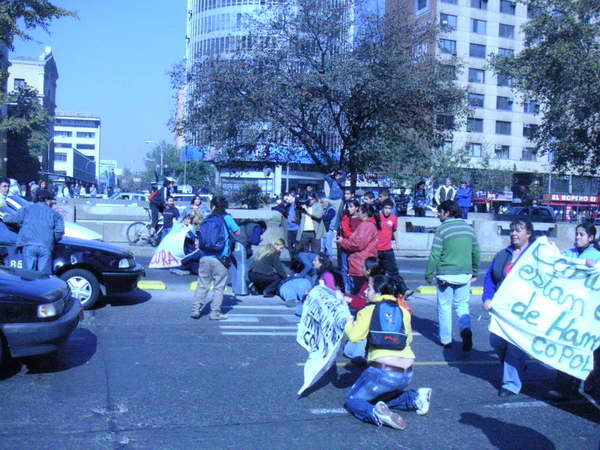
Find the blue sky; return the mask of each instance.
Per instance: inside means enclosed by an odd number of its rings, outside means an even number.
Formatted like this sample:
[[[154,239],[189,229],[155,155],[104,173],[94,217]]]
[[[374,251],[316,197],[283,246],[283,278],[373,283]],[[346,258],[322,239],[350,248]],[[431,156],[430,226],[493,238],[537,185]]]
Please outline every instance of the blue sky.
[[[167,72],[184,57],[187,0],[53,0],[53,4],[78,12],[79,19],[64,18],[52,23],[47,33],[40,29],[32,31],[33,41],[15,41],[15,49],[11,56],[39,57],[45,46],[51,46],[58,68],[57,111],[93,113],[102,117],[101,159],[118,159],[119,167],[142,168],[143,157],[150,147],[145,141],[159,142],[163,139],[172,144],[173,138],[167,123],[176,106]]]

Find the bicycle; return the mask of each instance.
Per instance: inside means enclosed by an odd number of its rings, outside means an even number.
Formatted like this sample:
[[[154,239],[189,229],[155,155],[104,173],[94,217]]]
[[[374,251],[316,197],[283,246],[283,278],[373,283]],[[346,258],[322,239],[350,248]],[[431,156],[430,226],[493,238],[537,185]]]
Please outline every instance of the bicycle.
[[[145,207],[145,209],[148,214],[149,220],[148,222],[136,221],[129,225],[126,232],[127,238],[130,245],[135,245],[141,243],[147,243],[154,247],[158,246],[163,229],[163,224],[160,218],[157,224],[156,231],[152,233],[150,208]]]

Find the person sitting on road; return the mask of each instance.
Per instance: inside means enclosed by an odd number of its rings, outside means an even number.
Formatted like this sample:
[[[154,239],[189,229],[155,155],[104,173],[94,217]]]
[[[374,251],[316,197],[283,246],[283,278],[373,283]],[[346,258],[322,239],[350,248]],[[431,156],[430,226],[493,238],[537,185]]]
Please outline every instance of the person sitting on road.
[[[258,255],[256,259],[251,261],[249,268],[249,272],[248,276],[251,282],[253,283],[257,293],[261,294],[265,297],[272,297],[276,294],[279,283],[287,277],[287,273],[280,260],[280,255],[285,246],[283,239],[279,239],[265,246]]]
[[[367,297],[371,303],[360,311],[355,320],[350,315],[344,331],[351,341],[356,342],[369,338],[369,342],[367,359],[369,366],[354,384],[347,395],[344,407],[356,418],[380,426],[384,424],[396,429],[405,429],[407,425],[403,418],[389,409],[394,408],[406,411],[415,410],[419,416],[429,413],[432,388],[421,388],[417,390],[406,389],[412,378],[415,355],[411,347],[413,337],[411,323],[411,315],[406,309],[399,306],[396,301],[398,295],[404,294],[397,280],[384,274],[369,278],[369,287],[367,291]],[[381,317],[382,310],[388,318],[388,310],[393,319],[394,330],[387,330],[383,335],[394,331],[394,336],[404,333],[406,339],[395,339],[396,344],[390,349],[377,339],[377,323],[381,320],[372,320],[375,314],[377,319]],[[376,401],[386,394],[394,396],[388,402]]]

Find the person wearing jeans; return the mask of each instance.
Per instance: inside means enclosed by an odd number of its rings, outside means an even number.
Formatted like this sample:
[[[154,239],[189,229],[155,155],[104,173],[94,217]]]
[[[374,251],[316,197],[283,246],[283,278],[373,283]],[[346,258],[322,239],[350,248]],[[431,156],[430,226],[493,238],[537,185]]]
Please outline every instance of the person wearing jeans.
[[[480,262],[480,249],[473,228],[461,218],[463,213],[457,203],[452,200],[444,200],[438,207],[438,216],[441,224],[436,231],[433,242],[431,252],[427,265],[425,278],[430,283],[437,282],[438,289],[437,300],[439,327],[439,342],[446,350],[452,346],[452,325],[451,304],[453,303],[459,319],[459,329],[463,343],[462,348],[466,353],[472,349],[472,336],[469,311],[470,285],[476,280]]]
[[[415,410],[419,416],[429,412],[432,389],[428,388],[414,390],[406,389],[411,381],[415,356],[411,346],[413,338],[411,323],[411,315],[406,309],[399,306],[407,341],[402,349],[394,349],[380,348],[370,344],[368,348],[367,360],[369,365],[352,387],[346,397],[344,407],[355,417],[362,421],[380,426],[384,424],[396,429],[406,429],[406,421],[399,415],[390,410],[394,408],[406,411]],[[376,303],[390,301],[396,303],[398,295],[403,295],[397,280],[385,275],[377,275],[369,278],[369,284],[366,295],[370,303],[359,311],[355,321],[350,315],[344,331],[350,341],[357,342],[365,340],[370,334],[372,318],[376,310]],[[388,393],[392,398],[386,402],[377,400]]]

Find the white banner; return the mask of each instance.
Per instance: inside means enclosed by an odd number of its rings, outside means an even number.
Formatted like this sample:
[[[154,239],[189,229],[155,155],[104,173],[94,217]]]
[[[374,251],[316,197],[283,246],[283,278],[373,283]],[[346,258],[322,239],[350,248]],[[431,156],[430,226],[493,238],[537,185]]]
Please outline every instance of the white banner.
[[[552,367],[582,380],[586,378],[593,368],[593,352],[600,344],[600,273],[586,266],[585,261],[562,256],[557,248],[544,237],[540,237],[532,244],[513,267],[493,298],[490,331],[516,345],[533,357]]]
[[[344,329],[347,318],[350,314],[349,308],[343,299],[338,299],[334,291],[322,286],[316,286],[309,293],[303,305],[302,315],[297,334],[297,342],[310,353],[304,367],[304,383],[298,392],[298,396],[319,379],[323,374],[327,372],[335,360],[340,349],[344,334]]]
[[[184,244],[189,228],[176,221],[170,231],[161,241],[156,250],[149,264],[149,268],[173,268],[181,266],[181,259],[185,257],[184,248]]]

